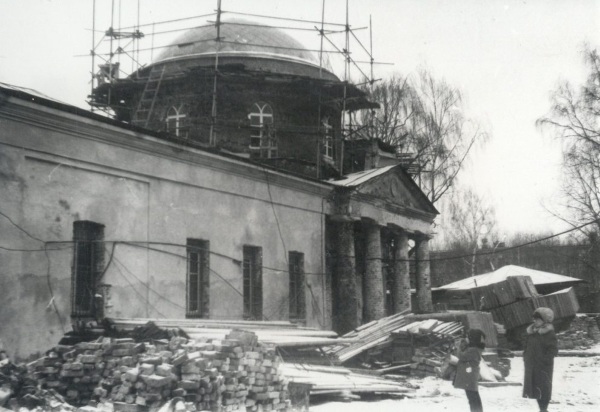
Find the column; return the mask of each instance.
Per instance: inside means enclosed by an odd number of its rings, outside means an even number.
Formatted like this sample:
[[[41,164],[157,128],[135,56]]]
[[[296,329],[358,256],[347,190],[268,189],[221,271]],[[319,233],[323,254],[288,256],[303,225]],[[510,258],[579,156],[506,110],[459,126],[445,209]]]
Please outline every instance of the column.
[[[363,292],[365,323],[385,317],[385,294],[383,282],[382,266],[381,235],[380,228],[376,224],[370,223],[364,224],[365,240],[365,277],[363,280],[364,287]]]
[[[433,312],[433,308],[431,292],[430,267],[429,254],[429,239],[424,237],[417,240],[416,262],[417,266],[416,283],[416,289],[418,308],[419,312],[424,313],[429,313]]]
[[[394,266],[393,277],[394,275],[393,290],[394,313],[398,313],[407,310],[411,311],[411,295],[409,253],[408,234],[405,232],[401,232],[396,235],[396,242]]]
[[[356,279],[354,237],[354,222],[339,222],[337,225],[337,246],[336,255],[337,261],[335,269],[336,271],[336,297],[334,300],[334,330],[340,334],[346,333],[354,329],[359,326],[358,309],[358,303],[356,289]]]

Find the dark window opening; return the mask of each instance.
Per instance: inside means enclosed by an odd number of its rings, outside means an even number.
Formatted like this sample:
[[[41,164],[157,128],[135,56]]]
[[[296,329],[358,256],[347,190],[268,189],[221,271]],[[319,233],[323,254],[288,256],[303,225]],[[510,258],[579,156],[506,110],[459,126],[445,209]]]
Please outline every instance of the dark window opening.
[[[305,302],[305,291],[304,258],[304,254],[299,252],[289,251],[289,314],[290,320],[304,321],[306,317]]]
[[[104,225],[89,221],[75,221],[73,225],[74,255],[72,274],[71,303],[71,317],[95,317],[98,311],[103,308],[95,308],[95,297],[97,287],[104,269]]]
[[[187,297],[186,302],[186,317],[193,318],[207,318],[209,315],[209,273],[210,269],[209,262],[209,241],[196,239],[187,239],[187,268],[186,293]]]
[[[243,306],[245,319],[262,320],[263,315],[262,288],[262,248],[253,246],[243,246]]]

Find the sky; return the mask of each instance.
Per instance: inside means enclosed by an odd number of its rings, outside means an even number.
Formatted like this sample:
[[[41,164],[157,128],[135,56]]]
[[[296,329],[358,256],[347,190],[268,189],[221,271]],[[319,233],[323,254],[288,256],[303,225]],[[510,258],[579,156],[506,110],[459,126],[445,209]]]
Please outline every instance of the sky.
[[[549,112],[551,93],[561,80],[579,84],[585,79],[585,68],[581,53],[586,43],[596,48],[600,42],[600,0],[528,0],[349,0],[349,21],[362,45],[353,40],[349,45],[355,60],[368,60],[361,47],[370,48],[369,25],[372,21],[373,57],[382,64],[375,65],[375,78],[386,78],[395,73],[414,77],[421,67],[462,90],[465,100],[465,113],[485,126],[491,137],[487,144],[474,150],[460,178],[463,184],[474,188],[486,201],[495,207],[499,228],[505,233],[556,233],[568,227],[548,211],[560,212],[561,151],[559,142],[535,126],[535,121]],[[0,82],[34,89],[55,99],[87,109],[86,99],[90,91],[92,40],[102,45],[97,51],[105,50],[109,43],[100,41],[101,33],[111,25],[111,8],[114,3],[113,27],[134,26],[138,19],[142,25],[213,13],[217,6],[217,0],[102,0],[96,0],[95,39],[92,38],[93,16],[93,0],[0,0]],[[222,10],[321,21],[323,0],[222,0]],[[325,0],[325,22],[345,23],[346,0]],[[152,25],[141,28],[146,36],[139,48],[168,43],[177,33],[151,36]],[[319,37],[313,32],[289,31],[308,48],[319,48]],[[311,27],[301,23],[245,17],[261,23],[301,27]],[[177,23],[179,28],[206,24],[213,16]],[[147,63],[150,57],[147,52],[140,55],[140,62]],[[342,34],[333,40],[343,46]],[[334,64],[338,75],[343,76],[343,70]],[[357,78],[358,70],[352,68],[351,76]],[[155,33],[167,26],[154,26]],[[369,65],[361,67],[368,73]]]

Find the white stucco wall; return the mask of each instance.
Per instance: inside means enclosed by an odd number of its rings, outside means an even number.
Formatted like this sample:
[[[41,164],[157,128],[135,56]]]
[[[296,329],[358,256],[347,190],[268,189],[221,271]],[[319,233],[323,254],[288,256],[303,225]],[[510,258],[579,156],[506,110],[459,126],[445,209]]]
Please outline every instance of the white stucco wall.
[[[263,248],[263,313],[270,320],[288,319],[287,251],[304,252],[305,270],[310,289],[305,292],[308,326],[325,327],[323,260],[324,199],[330,188],[324,185],[272,172],[238,161],[168,143],[103,123],[10,97],[0,108],[0,211],[5,215],[0,218],[0,287],[0,320],[3,344],[12,356],[21,357],[46,349],[57,343],[64,331],[69,330],[73,221],[88,220],[105,225],[106,263],[110,263],[102,280],[111,287],[113,317],[154,317],[183,318],[185,314],[186,238],[209,239],[211,252],[210,261],[210,316],[214,319],[240,319],[242,315],[242,249],[245,244]],[[121,242],[154,242],[136,246]],[[8,218],[24,230],[18,229]]]

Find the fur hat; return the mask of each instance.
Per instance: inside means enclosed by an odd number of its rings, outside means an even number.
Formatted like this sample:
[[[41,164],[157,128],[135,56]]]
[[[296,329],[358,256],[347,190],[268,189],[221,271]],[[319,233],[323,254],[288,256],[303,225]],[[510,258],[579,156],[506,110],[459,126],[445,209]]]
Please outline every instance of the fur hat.
[[[539,307],[534,311],[533,316],[534,318],[537,317],[541,319],[546,323],[552,323],[554,319],[554,313],[551,308],[543,307]]]
[[[482,349],[485,347],[485,336],[484,332],[478,329],[469,329],[467,335],[469,342],[469,346],[476,347],[478,347]]]

